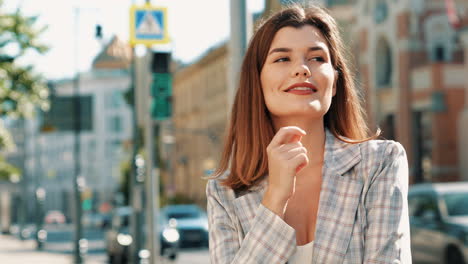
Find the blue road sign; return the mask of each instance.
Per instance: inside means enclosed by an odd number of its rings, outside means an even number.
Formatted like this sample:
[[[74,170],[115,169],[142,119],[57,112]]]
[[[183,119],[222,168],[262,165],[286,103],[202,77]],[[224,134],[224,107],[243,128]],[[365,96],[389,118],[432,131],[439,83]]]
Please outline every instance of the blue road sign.
[[[130,19],[130,40],[131,44],[144,44],[149,45],[169,43],[167,31],[167,13],[165,8],[158,8],[147,5],[142,7],[132,6],[131,10]]]

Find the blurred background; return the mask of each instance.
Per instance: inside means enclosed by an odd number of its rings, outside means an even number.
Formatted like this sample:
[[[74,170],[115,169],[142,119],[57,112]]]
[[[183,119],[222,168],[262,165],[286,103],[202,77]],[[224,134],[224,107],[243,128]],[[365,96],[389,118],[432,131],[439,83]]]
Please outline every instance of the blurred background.
[[[242,57],[252,32],[263,17],[289,3],[318,3],[327,7],[338,22],[347,46],[370,125],[374,130],[381,127],[384,138],[401,142],[407,151],[410,168],[410,214],[414,263],[466,263],[468,259],[468,184],[468,176],[468,0],[324,0],[320,1],[240,0],[152,0],[75,0],[0,0],[0,232],[0,263],[209,263],[206,213],[205,178],[213,172],[219,160]]]

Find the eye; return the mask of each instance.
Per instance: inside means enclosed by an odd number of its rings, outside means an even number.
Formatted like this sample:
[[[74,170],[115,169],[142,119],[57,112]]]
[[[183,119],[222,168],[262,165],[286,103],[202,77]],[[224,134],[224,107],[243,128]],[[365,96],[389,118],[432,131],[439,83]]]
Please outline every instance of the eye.
[[[308,60],[310,61],[314,61],[325,62],[325,59],[323,57],[319,56],[315,57],[313,57]]]
[[[289,61],[289,58],[287,57],[282,57],[278,59],[277,58],[274,62],[276,63],[277,62],[282,62]]]

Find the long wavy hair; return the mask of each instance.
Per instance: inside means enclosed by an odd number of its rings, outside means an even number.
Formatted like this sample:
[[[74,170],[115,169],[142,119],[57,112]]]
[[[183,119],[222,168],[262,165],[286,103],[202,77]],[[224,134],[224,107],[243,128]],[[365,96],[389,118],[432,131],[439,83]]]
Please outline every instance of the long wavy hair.
[[[261,23],[251,40],[243,61],[240,76],[237,92],[234,99],[228,131],[221,159],[218,167],[213,176],[218,177],[228,171],[228,177],[222,180],[222,184],[236,190],[246,190],[255,185],[268,173],[268,159],[266,149],[275,134],[273,123],[265,103],[260,78],[260,74],[275,34],[283,27],[290,27],[299,28],[305,25],[315,26],[321,32],[327,43],[330,52],[332,65],[338,74],[336,82],[336,94],[333,98],[329,111],[324,115],[324,126],[329,129],[334,136],[348,143],[358,143],[378,137],[379,132],[370,136],[369,129],[365,120],[365,116],[358,93],[354,84],[354,77],[351,72],[345,57],[345,50],[336,21],[332,17],[326,9],[316,6],[305,8],[295,5],[284,9],[274,14]]]

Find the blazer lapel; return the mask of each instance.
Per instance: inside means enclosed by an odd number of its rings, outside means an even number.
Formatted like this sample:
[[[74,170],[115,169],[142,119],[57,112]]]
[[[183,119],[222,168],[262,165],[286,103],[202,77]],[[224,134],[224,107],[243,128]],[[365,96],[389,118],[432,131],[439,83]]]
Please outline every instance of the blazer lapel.
[[[337,139],[326,129],[325,160],[322,172],[322,183],[315,234],[313,263],[343,263],[343,259],[347,251],[355,221],[356,212],[358,207],[363,184],[350,170],[358,164],[361,159],[360,148],[358,144],[349,144]],[[268,183],[266,177],[261,183],[233,200],[234,208],[242,229],[244,237],[249,232],[252,223],[256,215],[256,210],[261,202]]]
[[[343,259],[347,251],[355,221],[356,214],[363,186],[362,180],[356,180],[357,176],[349,171],[358,164],[361,159],[360,149],[359,144],[348,144],[336,138],[326,129],[325,160],[322,173],[322,178],[323,176],[315,234],[313,263],[343,263]]]
[[[253,187],[246,193],[239,197],[235,198],[233,202],[236,213],[237,216],[242,228],[244,237],[249,231],[253,220],[255,218],[257,209],[262,200],[265,191],[267,186],[267,179],[265,179],[257,186]]]

